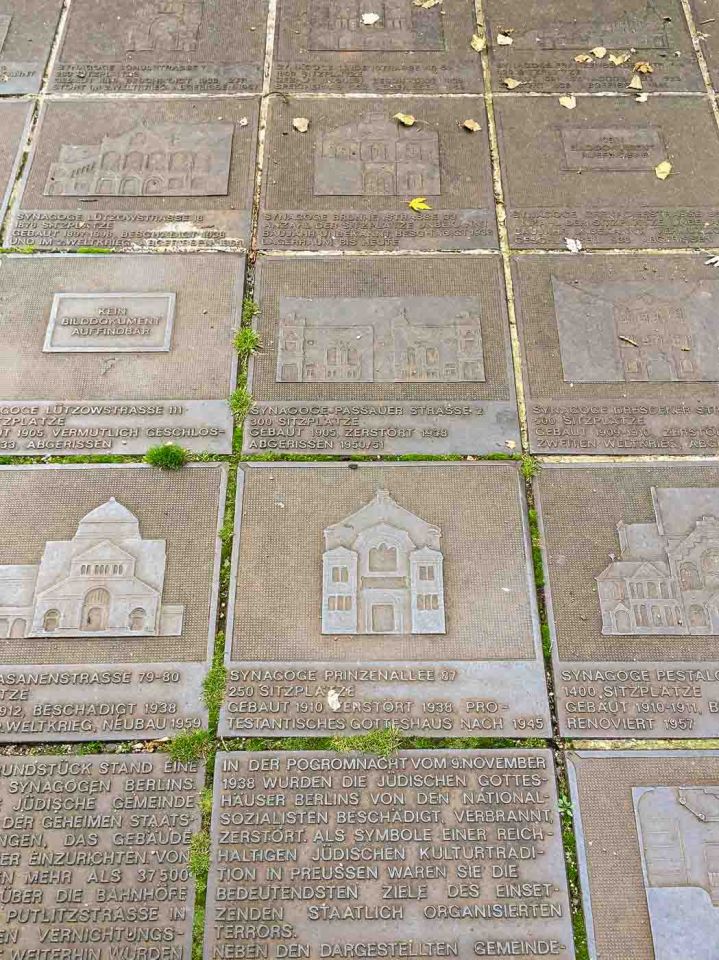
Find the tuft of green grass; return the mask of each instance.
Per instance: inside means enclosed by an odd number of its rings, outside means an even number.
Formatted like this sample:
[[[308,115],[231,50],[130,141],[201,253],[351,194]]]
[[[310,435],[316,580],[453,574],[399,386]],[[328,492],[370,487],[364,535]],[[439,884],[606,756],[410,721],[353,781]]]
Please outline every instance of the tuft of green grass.
[[[259,333],[250,327],[243,326],[235,333],[233,341],[235,349],[242,361],[246,362],[249,357],[262,347]]]
[[[182,731],[163,746],[163,750],[169,754],[174,761],[182,763],[188,763],[204,759],[213,745],[213,739],[209,731],[205,730]]]
[[[210,730],[216,730],[219,720],[219,715],[224,697],[227,678],[227,672],[224,662],[224,638],[223,634],[218,634],[215,644],[212,664],[202,684],[203,700],[208,710]]]
[[[178,471],[187,463],[190,458],[189,452],[184,448],[176,444],[171,443],[167,443],[150,448],[145,455],[144,460],[158,469],[172,471]]]
[[[189,871],[195,880],[198,890],[205,894],[210,864],[210,839],[208,830],[203,829],[193,835],[190,842],[188,865]]]
[[[255,317],[260,313],[259,305],[255,302],[253,298],[248,296],[243,299],[241,315],[241,324],[244,326],[250,326]]]
[[[245,386],[238,386],[229,397],[228,401],[231,411],[238,422],[242,422],[251,408],[254,401],[252,396]]]
[[[534,478],[538,472],[540,468],[539,462],[533,457],[527,454],[523,454],[521,460],[521,468],[524,479],[528,481]]]
[[[535,582],[538,589],[542,589],[545,585],[545,579],[538,520],[538,516],[536,508],[532,507],[528,511],[528,516],[531,540],[532,557],[534,572]]]
[[[332,748],[339,752],[348,752],[355,751],[387,757],[398,751],[401,747],[404,739],[403,735],[395,726],[388,726],[382,729],[355,736],[345,737],[334,737],[331,741]]]
[[[205,786],[201,792],[198,801],[198,805],[202,814],[203,820],[209,821],[212,813],[213,801],[213,790]]]
[[[91,755],[103,753],[105,748],[101,742],[95,741],[80,744],[77,751],[79,755]]]
[[[114,248],[110,248],[87,246],[83,246],[77,248],[76,252],[82,254],[99,254],[112,253]]]

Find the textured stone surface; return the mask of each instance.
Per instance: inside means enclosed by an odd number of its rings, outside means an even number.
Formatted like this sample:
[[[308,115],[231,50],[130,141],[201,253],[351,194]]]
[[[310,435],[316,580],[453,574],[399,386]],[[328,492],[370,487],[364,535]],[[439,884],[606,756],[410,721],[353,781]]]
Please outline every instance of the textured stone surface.
[[[260,303],[259,331],[264,348],[253,360],[250,382],[255,405],[244,425],[245,451],[279,450],[342,453],[349,451],[388,453],[422,452],[431,454],[505,452],[520,445],[499,259],[373,258],[289,260],[278,258],[261,259],[255,293]]]
[[[19,161],[19,150],[28,126],[32,109],[29,104],[22,102],[5,102],[0,104],[0,121],[2,125],[3,135],[0,139],[0,217],[4,216],[11,192]]]
[[[0,468],[2,539],[0,630],[3,634],[0,674],[0,696],[17,706],[0,718],[0,737],[3,741],[120,739],[171,735],[202,724],[201,684],[214,632],[219,571],[216,533],[224,502],[226,468],[218,464],[189,465],[179,474],[159,473],[145,466],[6,467]]]
[[[33,93],[39,90],[62,8],[62,0],[4,0],[0,9],[0,94],[14,94]]]
[[[501,956],[523,944],[525,954],[574,956],[551,751],[415,751],[384,757],[311,752],[219,753],[215,773],[216,804],[212,824],[212,860],[207,906],[205,956],[250,945],[266,929],[263,940],[272,950],[283,951],[288,941],[313,956],[348,956],[348,951],[379,956]],[[269,909],[268,899],[283,921],[269,926],[251,916],[239,931],[231,911]],[[258,811],[259,797],[273,800]]]
[[[460,734],[525,736],[548,731],[542,666],[538,643],[521,476],[515,464],[436,464],[372,465],[251,464],[241,468],[227,653],[230,681],[223,711],[222,732],[285,735],[292,732],[314,735],[375,729],[390,720],[401,730],[433,736]]]

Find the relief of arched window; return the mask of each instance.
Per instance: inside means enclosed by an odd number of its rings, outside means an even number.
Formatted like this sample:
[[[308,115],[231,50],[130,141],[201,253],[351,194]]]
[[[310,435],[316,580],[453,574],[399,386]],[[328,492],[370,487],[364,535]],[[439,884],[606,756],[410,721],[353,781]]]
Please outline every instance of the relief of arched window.
[[[103,588],[95,588],[88,593],[85,599],[82,612],[81,629],[85,631],[102,631],[107,629],[110,605],[110,594]]]
[[[615,617],[616,627],[617,631],[621,633],[631,633],[631,624],[629,615],[627,611],[621,609],[616,611]]]
[[[144,159],[144,155],[138,151],[133,151],[127,154],[124,165],[124,169],[129,171],[138,172],[143,169]]]
[[[120,166],[120,155],[115,151],[108,151],[102,158],[101,166],[103,170],[118,171]]]
[[[383,543],[369,550],[369,570],[372,572],[394,572],[397,570],[398,560],[397,548]]]
[[[146,621],[147,618],[146,611],[142,608],[137,607],[130,613],[129,622],[130,631],[141,631],[145,629]]]
[[[715,549],[709,549],[702,555],[701,566],[704,573],[715,575],[719,574],[719,551]]]
[[[56,609],[50,609],[45,612],[43,620],[43,629],[47,632],[54,632],[60,627],[60,612]]]
[[[690,590],[701,589],[701,582],[697,568],[692,562],[685,562],[680,565],[679,573],[680,575],[680,583],[683,590]]]
[[[163,171],[166,166],[166,154],[163,152],[154,152],[148,155],[148,169],[151,171]]]
[[[692,605],[689,609],[689,624],[693,627],[701,627],[703,628],[708,626],[708,618],[705,609],[699,605]]]

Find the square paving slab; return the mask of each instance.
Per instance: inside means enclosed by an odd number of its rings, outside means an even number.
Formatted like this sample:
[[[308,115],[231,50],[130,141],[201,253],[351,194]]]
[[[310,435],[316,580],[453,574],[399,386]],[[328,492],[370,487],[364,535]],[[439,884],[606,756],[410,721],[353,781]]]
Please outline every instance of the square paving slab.
[[[265,249],[362,249],[442,250],[497,247],[495,217],[484,104],[481,99],[313,99],[273,97],[270,107],[260,232],[261,244]],[[304,134],[293,129],[293,119],[300,117],[309,120],[309,129]],[[415,116],[416,122],[409,128],[393,118],[399,112]],[[410,210],[409,201],[423,197],[431,210]],[[466,119],[475,119],[483,128],[473,134],[461,126]]]
[[[432,736],[542,736],[550,729],[534,598],[523,483],[516,463],[450,464],[248,464],[240,467],[226,655],[230,675],[220,728],[225,735],[316,736],[381,729],[389,723],[410,734]]]
[[[385,757],[301,752],[218,753],[216,764],[210,876],[207,901],[205,956],[209,958],[257,946],[257,938],[278,957],[288,948],[305,957],[438,957],[559,956],[572,960],[574,952],[552,756],[549,750],[415,751]],[[262,910],[275,910],[280,923],[263,923]],[[250,922],[235,922],[247,911]]]
[[[544,464],[538,475],[538,498],[547,580],[547,592],[560,728],[563,736],[652,739],[719,736],[719,664],[715,648],[719,629],[719,468],[697,461],[678,464],[657,462],[640,464],[603,463],[584,467]]]
[[[0,125],[2,132],[0,139],[0,219],[4,216],[11,193],[20,160],[20,148],[29,128],[32,106],[24,102],[0,102]]]
[[[112,0],[76,0],[71,7],[62,46],[52,74],[51,89],[67,92],[148,92],[162,91],[182,93],[261,92],[268,5],[266,0],[250,4],[227,0],[126,0],[119,6]]]
[[[151,942],[168,944],[179,958],[191,954],[195,886],[186,867],[192,837],[200,828],[199,795],[205,779],[202,764],[178,764],[162,753],[154,755],[144,754],[0,756],[0,802],[2,806],[4,846],[2,867],[3,891],[0,912],[3,938],[18,955],[39,955],[56,950],[83,953],[102,958],[136,950],[139,935]]]
[[[719,406],[716,399],[719,376],[719,335],[714,318],[719,304],[719,275],[706,263],[707,255],[674,257],[580,256],[567,255],[514,257],[515,295],[520,326],[531,451],[538,453],[676,454],[715,453],[719,445]]]
[[[500,97],[496,105],[503,177],[506,190],[510,241],[513,246],[565,248],[565,238],[578,239],[585,248],[669,247],[719,244],[719,169],[714,161],[719,147],[719,133],[706,98],[655,97],[640,105],[632,98],[579,98],[575,110],[566,110],[556,98],[512,97]],[[655,168],[666,160],[672,164],[671,174],[663,181],[656,176]]]
[[[581,752],[569,754],[569,777],[573,800],[590,960],[714,960],[719,939],[719,898],[717,894],[717,854],[719,850],[719,751],[644,751]]]
[[[244,424],[244,449],[250,453],[268,450],[306,452],[447,453],[508,452],[520,445],[504,300],[501,265],[497,258],[354,258],[292,259],[276,257],[260,260],[255,294],[261,306],[258,327],[264,349],[254,357],[250,379],[255,404]]]
[[[136,454],[170,440],[196,452],[231,453],[233,423],[227,400],[234,386],[232,331],[239,323],[244,275],[244,257],[231,255],[97,256],[38,255],[31,257],[10,256],[0,259],[0,407],[13,422],[0,432],[1,455]]]
[[[334,92],[482,92],[483,87],[481,59],[469,44],[476,30],[476,13],[471,0],[446,0],[440,5],[424,7],[409,0],[352,0],[338,3],[331,0],[279,0],[272,87],[279,90]],[[363,18],[369,14],[373,22],[365,23]]]
[[[0,467],[0,530],[0,699],[9,709],[0,712],[0,742],[110,740],[170,736],[202,725],[205,717],[200,690],[214,639],[219,569],[218,529],[224,507],[226,472],[224,464],[191,464],[178,473],[163,473],[143,465]]]
[[[633,76],[635,63],[648,62],[654,71],[641,77],[646,91],[676,92],[705,90],[680,0],[572,0],[485,0],[493,85],[496,91],[506,92],[505,78],[510,77],[523,83],[522,92],[573,93],[624,92]],[[497,35],[507,31],[513,42],[510,46],[498,44]],[[589,51],[603,46],[607,52],[603,57],[592,56]],[[590,60],[577,62],[575,58],[588,55]]]
[[[62,8],[62,0],[0,0],[0,94],[15,94],[32,93],[39,90]]]
[[[719,34],[718,23],[719,5],[716,0],[689,0],[694,20],[701,43],[701,48],[707,61],[712,81],[715,87],[719,82]]]
[[[44,104],[23,185],[23,194],[11,228],[13,244],[39,247],[139,249],[200,249],[218,246],[240,248],[248,238],[253,185],[258,106],[257,99],[121,99],[50,101]]]

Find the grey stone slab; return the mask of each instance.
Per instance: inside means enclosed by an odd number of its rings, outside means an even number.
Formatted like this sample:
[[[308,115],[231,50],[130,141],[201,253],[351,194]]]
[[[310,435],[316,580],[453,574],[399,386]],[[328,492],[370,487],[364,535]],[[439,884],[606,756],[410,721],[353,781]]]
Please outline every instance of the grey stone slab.
[[[20,149],[28,132],[32,110],[32,105],[25,102],[16,101],[0,103],[0,122],[4,134],[0,139],[0,219],[4,217],[20,162]]]
[[[573,93],[625,92],[634,73],[635,64],[642,61],[651,63],[653,73],[641,75],[647,92],[704,92],[705,88],[680,0],[604,0],[601,4],[588,0],[553,0],[549,3],[538,0],[489,0],[485,5],[494,90],[506,92],[503,78],[511,77],[523,83],[522,92]],[[592,56],[590,62],[577,62],[576,57],[589,54],[596,47],[604,47],[608,53],[602,57]],[[510,31],[512,45],[497,44],[497,35],[503,31]],[[625,62],[612,63],[611,56]]]
[[[218,255],[109,256],[41,255],[0,258],[0,449],[2,455],[138,454],[170,440],[196,452],[231,453],[233,422],[227,399],[234,388],[236,363],[232,342],[233,330],[239,325],[244,277],[244,256]]]
[[[206,914],[205,957],[256,946],[258,937],[278,957],[288,948],[306,956],[561,956],[571,960],[574,953],[552,754],[548,750],[416,751],[381,757],[360,754],[336,755],[306,751],[218,754],[215,775],[216,806],[213,811],[211,865]],[[276,923],[265,922],[261,910],[276,910]]]
[[[0,701],[8,706],[0,714],[0,742],[110,740],[173,736],[184,730],[201,728],[206,719],[201,690],[214,640],[219,570],[219,529],[224,507],[226,468],[224,464],[192,464],[171,475],[143,465],[1,467],[0,474],[2,529],[0,579]]]
[[[564,736],[654,739],[715,737],[719,728],[719,665],[714,648],[719,626],[714,584],[719,542],[719,469],[705,461],[675,463],[599,463],[589,466],[545,465],[538,476],[538,496],[560,729]]]
[[[100,958],[136,949],[138,937],[173,950],[178,958],[191,956],[195,885],[187,867],[191,838],[200,828],[199,796],[204,782],[203,764],[178,764],[165,754],[140,754],[0,756],[0,795],[4,841],[0,864],[3,896],[0,911],[3,941],[12,952],[34,954],[52,950],[87,951]]]
[[[248,241],[253,187],[258,108],[257,98],[216,99],[118,99],[47,101],[43,106],[34,145],[23,181],[23,193],[10,230],[14,245],[33,245],[41,249],[87,247],[123,250],[200,250],[208,248],[239,249]]]
[[[714,0],[690,0],[690,6],[703,52],[707,62],[713,84],[716,88],[719,77],[718,67],[719,63],[719,33],[716,20],[717,10]]]
[[[580,98],[575,109],[568,110],[555,98],[499,97],[496,108],[510,241],[515,248],[565,248],[566,238],[580,240],[585,249],[694,247],[719,244],[719,171],[713,161],[719,142],[719,133],[707,98],[655,97],[640,105],[632,98]],[[662,181],[656,176],[655,167],[666,160],[673,164],[670,176]]]
[[[71,7],[61,49],[53,69],[50,89],[66,92],[131,92],[136,93],[167,92],[204,94],[221,92],[260,93],[262,85],[268,3],[239,4],[230,0],[125,0],[120,7],[111,0],[78,0]]]
[[[273,88],[289,91],[346,92],[481,93],[483,89],[481,60],[468,43],[476,29],[476,15],[473,3],[463,0],[423,8],[409,0],[377,0],[368,4],[355,0],[338,3],[325,0],[280,0],[278,7],[273,75]],[[372,23],[363,23],[363,14],[376,13],[377,19]]]
[[[483,101],[475,98],[445,99],[311,99],[278,97],[271,100],[266,145],[266,157],[259,239],[264,249],[331,249],[444,250],[497,247],[489,151]],[[415,116],[416,123],[408,128],[393,118],[399,112]],[[306,133],[296,132],[291,121],[298,116],[309,120]],[[466,119],[476,119],[483,129],[473,134],[461,126]],[[431,209],[414,211],[407,204],[422,196]]]
[[[3,0],[0,4],[0,95],[35,93],[40,89],[46,65],[62,10],[62,0]]]
[[[503,292],[502,270],[498,258],[342,258],[275,258],[259,260],[255,295],[261,307],[257,327],[264,349],[253,358],[249,382],[255,403],[244,423],[243,442],[246,453],[268,450],[319,451],[336,454],[351,451],[428,454],[509,452],[520,443]]]
[[[719,282],[705,255],[666,257],[567,256],[518,256],[513,261],[514,286],[521,343],[531,449],[537,453],[626,454],[714,454],[719,447],[719,406],[716,401],[719,376],[719,346],[714,315],[719,296]]]
[[[567,755],[591,960],[607,957],[631,957],[640,960],[713,960],[719,931],[715,865],[719,839],[719,752],[714,750],[582,752]]]
[[[226,660],[229,679],[220,725],[222,734],[267,736],[348,734],[379,729],[391,723],[407,733],[429,736],[542,736],[550,731],[533,585],[523,485],[517,464],[500,462],[436,464],[248,464],[240,467],[227,632]]]

